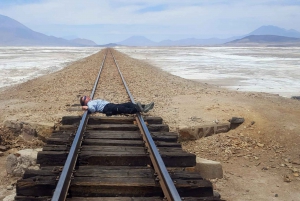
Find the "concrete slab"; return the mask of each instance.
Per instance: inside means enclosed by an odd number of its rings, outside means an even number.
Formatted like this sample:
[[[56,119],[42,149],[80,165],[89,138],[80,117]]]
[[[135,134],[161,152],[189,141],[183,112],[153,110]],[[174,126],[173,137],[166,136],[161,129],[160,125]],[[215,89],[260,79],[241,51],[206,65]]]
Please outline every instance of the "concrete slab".
[[[216,134],[228,132],[230,129],[230,123],[228,122],[224,122],[226,123],[222,123],[214,124],[216,123],[206,125],[202,125],[190,127],[185,127],[179,128],[178,132],[179,134],[179,141],[194,140],[205,137],[210,136]]]
[[[199,173],[202,177],[206,179],[210,179],[223,178],[223,172],[221,163],[216,161],[209,160],[198,157],[196,157],[196,164],[195,171]]]

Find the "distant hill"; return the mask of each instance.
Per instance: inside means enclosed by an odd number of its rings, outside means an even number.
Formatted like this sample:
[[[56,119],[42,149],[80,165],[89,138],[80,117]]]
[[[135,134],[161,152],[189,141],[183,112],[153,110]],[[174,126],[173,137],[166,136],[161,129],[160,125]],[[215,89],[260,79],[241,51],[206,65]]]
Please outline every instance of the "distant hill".
[[[92,46],[89,44],[95,44],[94,42],[83,39],[77,40],[77,39],[70,41],[62,38],[58,38],[53,36],[49,36],[32,30],[15,20],[6,16],[0,15],[0,46]]]
[[[268,25],[270,26],[262,26],[257,29],[253,31],[246,35],[270,35],[283,36],[287,37],[300,38],[300,32],[297,31],[293,29],[287,30],[279,27]]]
[[[74,43],[86,46],[96,46],[97,45],[94,41],[86,39],[79,38],[75,38],[77,39],[69,40],[69,41]]]
[[[300,38],[287,37],[283,36],[269,35],[251,35],[240,39],[234,40],[230,42],[226,43],[226,45],[253,45],[272,46],[300,46]]]
[[[209,45],[213,45],[222,44],[230,41],[236,39],[235,36],[234,38],[222,39],[216,38],[202,39],[190,38],[178,40],[172,41],[174,40],[164,40],[158,43],[158,46],[194,46]]]
[[[235,38],[222,39],[214,38],[206,39],[202,39],[190,38],[178,40],[164,40],[160,42],[156,42],[152,41],[147,38],[143,36],[133,36],[129,38],[120,42],[117,42],[117,44],[127,46],[199,46],[203,45],[222,44],[228,42],[237,38],[233,37]]]
[[[146,38],[147,37],[141,36],[133,36],[125,40],[118,42],[117,43],[117,44],[127,46],[157,46],[157,43]]]
[[[109,44],[100,45],[96,45],[96,47],[110,47],[121,46],[119,44],[113,43],[107,43]]]
[[[255,30],[247,34],[240,36],[232,37],[224,39],[214,38],[205,39],[189,38],[178,40],[165,40],[158,42],[154,42],[143,36],[133,36],[123,41],[117,43],[117,44],[127,46],[195,46],[220,45],[227,44],[230,42],[236,42],[235,40],[246,38],[248,36],[256,35],[260,35],[259,39],[266,38],[263,40],[258,40],[255,43],[262,43],[262,41],[265,43],[271,43],[266,41],[270,40],[276,42],[272,40],[278,40],[277,42],[281,41],[278,37],[277,39],[270,37],[261,37],[261,36],[272,35],[277,36],[281,36],[293,38],[300,38],[300,32],[292,29],[288,30],[279,27],[268,25],[270,26],[262,26]],[[250,37],[248,42],[254,43],[252,40],[253,38]],[[242,43],[241,41],[236,43]]]

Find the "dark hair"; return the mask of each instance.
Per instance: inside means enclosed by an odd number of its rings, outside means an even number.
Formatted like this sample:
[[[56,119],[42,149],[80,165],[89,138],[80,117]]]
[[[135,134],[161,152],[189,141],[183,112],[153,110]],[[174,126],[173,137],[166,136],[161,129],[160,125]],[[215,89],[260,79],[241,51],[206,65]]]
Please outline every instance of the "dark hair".
[[[81,106],[84,106],[85,100],[86,100],[86,96],[82,96],[84,97],[80,97],[80,102]]]

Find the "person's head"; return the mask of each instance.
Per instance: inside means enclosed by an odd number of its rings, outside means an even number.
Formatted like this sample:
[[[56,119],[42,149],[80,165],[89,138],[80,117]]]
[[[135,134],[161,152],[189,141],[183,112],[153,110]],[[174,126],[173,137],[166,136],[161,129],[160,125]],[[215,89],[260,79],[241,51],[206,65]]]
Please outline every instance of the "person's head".
[[[80,98],[80,102],[81,106],[86,106],[89,101],[91,100],[89,96],[84,96]]]

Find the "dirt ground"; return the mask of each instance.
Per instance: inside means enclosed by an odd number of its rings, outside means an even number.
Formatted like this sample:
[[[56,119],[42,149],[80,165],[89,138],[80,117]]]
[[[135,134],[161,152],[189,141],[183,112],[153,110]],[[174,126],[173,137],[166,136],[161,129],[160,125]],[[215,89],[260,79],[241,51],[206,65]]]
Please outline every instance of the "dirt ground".
[[[146,102],[155,101],[155,107],[148,114],[154,116],[159,116],[163,118],[165,123],[170,126],[171,131],[176,131],[182,127],[191,127],[216,122],[225,122],[234,117],[242,117],[246,119],[242,125],[226,133],[219,134],[193,141],[183,142],[183,146],[186,151],[193,153],[202,158],[219,161],[223,164],[224,178],[212,180],[215,190],[219,192],[224,200],[240,201],[251,200],[300,200],[300,101],[265,93],[259,93],[231,91],[219,87],[180,78],[169,74],[147,63],[133,59],[119,52],[114,51],[117,61],[131,91],[137,101]],[[7,120],[22,122],[34,125],[56,126],[60,121],[62,116],[69,115],[80,115],[83,111],[69,111],[71,106],[78,103],[79,96],[89,94],[103,58],[104,50],[96,54],[73,63],[60,71],[34,79],[22,84],[0,90],[0,124],[1,144],[9,148],[0,158],[0,199],[14,192],[16,179],[6,174],[5,161],[8,154],[27,147],[38,147],[42,145],[41,141],[36,140],[30,141],[24,140],[21,135],[17,137],[5,130],[4,125]],[[116,96],[117,88],[113,87],[94,98],[103,98],[112,102],[123,102],[125,98]]]

